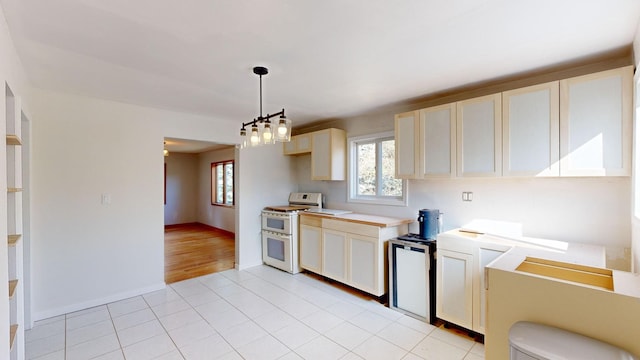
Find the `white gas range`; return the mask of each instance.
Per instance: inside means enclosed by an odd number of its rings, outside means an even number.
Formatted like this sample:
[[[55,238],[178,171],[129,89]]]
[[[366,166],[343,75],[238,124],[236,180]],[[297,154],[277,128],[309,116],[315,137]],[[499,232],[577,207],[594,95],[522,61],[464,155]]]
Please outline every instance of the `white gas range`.
[[[270,265],[293,274],[300,272],[298,257],[298,235],[299,231],[298,220],[298,215],[300,211],[312,210],[313,211],[321,211],[322,207],[322,193],[290,193],[288,205],[268,206],[262,212],[262,239],[263,261],[265,264]]]

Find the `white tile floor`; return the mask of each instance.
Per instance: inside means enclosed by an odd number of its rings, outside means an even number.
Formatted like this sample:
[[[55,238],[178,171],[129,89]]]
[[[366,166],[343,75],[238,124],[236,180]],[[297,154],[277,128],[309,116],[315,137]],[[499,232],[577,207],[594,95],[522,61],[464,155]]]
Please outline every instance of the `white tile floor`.
[[[174,359],[381,359],[462,359],[473,360],[484,359],[484,345],[393,311],[370,299],[306,274],[291,275],[266,266],[260,266],[243,271],[230,270],[172,284],[163,290],[37,322],[34,328],[26,332],[26,359],[51,360],[99,359],[103,360]]]

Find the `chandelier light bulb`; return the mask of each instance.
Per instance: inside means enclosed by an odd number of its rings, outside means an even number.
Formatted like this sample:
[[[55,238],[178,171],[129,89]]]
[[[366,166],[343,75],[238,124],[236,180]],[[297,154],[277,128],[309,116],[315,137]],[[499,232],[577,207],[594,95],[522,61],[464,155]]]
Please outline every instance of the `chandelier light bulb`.
[[[284,137],[287,133],[287,128],[286,123],[284,120],[280,120],[279,125],[277,130],[279,135],[282,137]]]
[[[269,123],[265,123],[265,126],[263,132],[263,137],[265,142],[267,142],[271,141],[272,137],[272,131]]]
[[[253,126],[252,127],[250,141],[252,145],[256,145],[259,144],[260,140],[258,133],[258,127],[255,125]]]

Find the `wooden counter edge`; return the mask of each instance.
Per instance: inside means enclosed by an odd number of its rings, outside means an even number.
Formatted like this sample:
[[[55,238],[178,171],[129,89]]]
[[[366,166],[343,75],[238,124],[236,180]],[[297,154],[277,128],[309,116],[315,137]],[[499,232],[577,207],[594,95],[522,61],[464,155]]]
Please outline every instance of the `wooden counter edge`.
[[[300,215],[309,216],[313,216],[320,217],[328,219],[332,219],[349,222],[375,226],[382,227],[393,227],[401,225],[408,224],[414,222],[414,219],[397,218],[375,215],[355,213],[350,213],[339,215],[333,215],[305,212]],[[382,222],[374,220],[367,220],[366,217],[372,217],[374,218],[387,220],[389,221]],[[360,219],[358,218],[350,218],[354,216],[359,216],[364,217]]]

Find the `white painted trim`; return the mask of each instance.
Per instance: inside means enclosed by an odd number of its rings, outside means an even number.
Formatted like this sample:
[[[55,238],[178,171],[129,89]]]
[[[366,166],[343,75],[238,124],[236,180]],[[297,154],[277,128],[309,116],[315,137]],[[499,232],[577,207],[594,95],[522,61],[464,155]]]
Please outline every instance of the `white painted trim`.
[[[46,319],[60,315],[66,314],[85,309],[106,304],[141,295],[166,288],[166,283],[162,282],[154,285],[112,295],[106,297],[69,305],[39,312],[33,314],[33,320],[36,321]]]
[[[347,179],[347,202],[352,203],[358,203],[374,205],[408,206],[408,183],[407,179],[401,179],[403,186],[403,193],[401,199],[386,199],[379,197],[355,197],[356,192],[355,187],[355,181],[354,177],[356,173],[356,169],[355,167],[357,162],[355,148],[357,142],[365,140],[372,140],[389,137],[394,138],[395,133],[392,131],[387,132],[351,137],[347,139],[348,154]]]
[[[241,264],[236,263],[235,268],[239,271],[245,270],[251,268],[258,266],[263,265],[263,262],[261,261],[259,262],[247,265]]]

